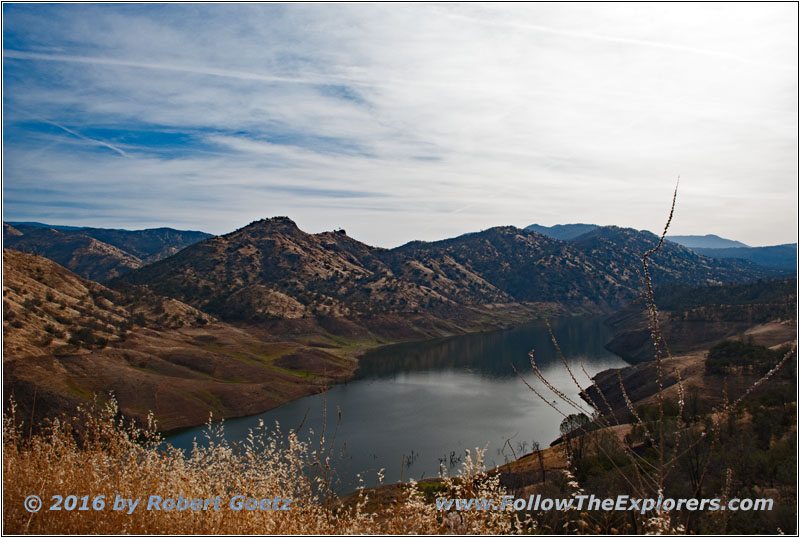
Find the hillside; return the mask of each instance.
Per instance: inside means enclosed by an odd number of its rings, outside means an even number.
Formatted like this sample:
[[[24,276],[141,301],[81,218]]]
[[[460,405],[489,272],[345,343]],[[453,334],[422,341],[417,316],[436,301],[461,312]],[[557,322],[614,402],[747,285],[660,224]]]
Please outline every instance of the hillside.
[[[331,343],[319,348],[222,323],[184,303],[132,287],[123,294],[82,278],[45,258],[4,249],[3,324],[4,398],[14,397],[22,414],[40,425],[42,418],[73,411],[78,403],[90,402],[95,394],[102,402],[113,390],[125,415],[143,420],[151,409],[164,430],[204,423],[212,410],[216,417],[233,417],[257,413],[320,390],[322,386],[350,376],[357,364],[350,351],[331,351]]]
[[[464,305],[509,302],[512,298],[467,270],[455,260],[437,259],[432,267],[425,267],[418,260],[399,257],[390,251],[367,246],[338,231],[311,235],[303,232],[287,217],[261,220],[227,235],[216,237],[186,249],[175,256],[141,269],[115,281],[112,285],[144,284],[158,293],[172,296],[227,319],[251,320],[296,319],[311,316],[343,317],[398,312],[444,312],[463,309]]]
[[[476,311],[515,305],[550,311],[592,312],[607,311],[638,294],[639,281],[634,269],[642,253],[654,245],[657,238],[651,234],[610,227],[600,228],[569,243],[513,227],[500,227],[447,240],[428,243],[416,241],[391,250],[370,247],[340,232],[305,233],[286,217],[259,220],[237,231],[192,245],[174,256],[129,273],[111,282],[119,290],[130,284],[145,285],[158,294],[170,296],[225,319],[257,321],[322,317],[371,319],[379,315],[426,315],[449,319],[474,316]],[[654,282],[687,282],[707,284],[755,279],[769,272],[742,262],[710,260],[676,245],[669,245],[655,257],[652,267]]]
[[[45,257],[53,261],[83,277],[96,281],[101,281],[118,276],[141,266],[142,262],[139,258],[111,245],[82,234],[46,228],[12,228],[4,222],[4,247]]]
[[[3,351],[4,357],[25,356],[39,356],[66,351],[101,348],[108,344],[123,341],[134,326],[156,323],[162,327],[175,327],[206,317],[195,309],[172,299],[143,294],[135,300],[108,289],[97,283],[81,278],[53,262],[40,257],[6,249],[3,253],[4,276],[3,310],[4,332]]]
[[[749,284],[696,287],[685,285],[664,286],[655,290],[655,299],[659,309],[661,327],[673,353],[684,353],[703,349],[756,325],[782,320],[796,320],[797,297],[796,292],[796,279],[761,281]],[[609,317],[607,323],[614,329],[615,335],[606,347],[611,351],[632,363],[652,361],[652,345],[646,310],[641,299],[632,302]]]
[[[137,268],[172,255],[187,246],[212,236],[203,232],[185,231],[163,228],[132,231],[96,228],[79,228],[63,226],[50,226],[39,223],[4,223],[4,247],[49,258],[85,278],[103,282]]]

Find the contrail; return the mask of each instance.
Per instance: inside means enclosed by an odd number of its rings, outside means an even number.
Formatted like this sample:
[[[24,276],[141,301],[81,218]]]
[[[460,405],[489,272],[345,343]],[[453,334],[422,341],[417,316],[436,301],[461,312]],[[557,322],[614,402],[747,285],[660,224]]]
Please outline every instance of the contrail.
[[[55,122],[50,120],[42,119],[40,120],[44,122],[59,128],[72,135],[88,142],[108,148],[127,158],[129,157],[128,154],[121,149],[109,143],[87,137],[77,132]]]

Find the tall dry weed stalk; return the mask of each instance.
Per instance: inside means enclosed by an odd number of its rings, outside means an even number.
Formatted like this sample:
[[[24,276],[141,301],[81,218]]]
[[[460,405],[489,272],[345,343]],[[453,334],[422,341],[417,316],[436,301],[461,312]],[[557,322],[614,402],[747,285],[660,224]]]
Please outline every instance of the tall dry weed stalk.
[[[710,431],[685,423],[683,419],[686,391],[678,369],[673,372],[677,377],[678,409],[674,424],[665,418],[664,360],[672,357],[661,328],[648,261],[661,249],[674,214],[678,188],[676,184],[669,214],[664,229],[655,246],[644,253],[641,259],[641,269],[637,269],[646,307],[656,373],[656,401],[658,417],[652,431],[648,424],[640,415],[630,398],[619,372],[617,376],[621,395],[635,426],[640,428],[647,443],[658,451],[655,464],[636,451],[622,438],[616,435],[602,435],[597,433],[620,423],[612,406],[598,384],[590,377],[581,362],[580,369],[600,400],[595,400],[577,379],[562,352],[548,322],[552,342],[563,365],[584,401],[575,401],[548,381],[537,365],[533,350],[529,354],[534,376],[568,408],[592,418],[588,424],[577,424],[573,434],[581,435],[592,443],[596,452],[606,457],[628,489],[623,492],[637,498],[656,498],[664,494],[669,478],[679,461],[702,443],[710,439],[710,446],[701,467],[702,471],[693,496],[699,498],[724,423],[754,391],[779,371],[796,352],[797,341],[776,365],[753,384],[734,402],[725,401],[713,410]],[[678,520],[676,514],[653,510],[645,514],[632,513],[633,520],[625,530],[635,533],[662,534],[686,533],[690,522],[691,511],[683,521]],[[529,389],[566,419],[570,416],[523,378],[517,373]],[[590,527],[601,528],[585,512],[575,519],[582,524],[574,531],[583,532]],[[568,483],[575,489],[580,488],[570,469],[574,454],[568,453],[566,473],[573,479]],[[616,450],[622,452],[630,464],[623,469],[612,455]],[[572,524],[569,515],[565,524],[565,530]],[[720,498],[726,498],[726,492],[718,492]],[[570,443],[564,442],[565,449],[569,451]],[[608,446],[609,438],[613,442],[614,448]]]

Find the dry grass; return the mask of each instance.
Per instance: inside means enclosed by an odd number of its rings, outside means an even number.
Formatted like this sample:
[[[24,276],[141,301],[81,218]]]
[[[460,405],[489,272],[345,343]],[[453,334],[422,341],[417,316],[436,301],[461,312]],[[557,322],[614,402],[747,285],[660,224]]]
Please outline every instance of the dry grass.
[[[32,437],[24,426],[16,423],[13,411],[4,418],[3,461],[3,533],[8,534],[299,534],[506,533],[524,530],[514,513],[473,511],[446,515],[436,510],[433,500],[414,484],[405,486],[394,504],[371,511],[365,510],[369,500],[364,490],[352,503],[342,503],[333,493],[328,477],[331,454],[324,444],[312,446],[293,435],[269,434],[263,426],[239,445],[223,442],[219,425],[209,426],[210,446],[194,448],[190,455],[161,446],[153,422],[146,428],[138,428],[120,418],[114,399],[104,407],[80,409],[75,417],[56,421]],[[499,475],[486,475],[481,453],[468,457],[458,477],[445,479],[439,497],[490,498],[499,502],[506,493],[499,485]],[[221,497],[220,510],[147,511],[146,504],[151,494],[167,498],[211,499]],[[257,499],[292,498],[291,511],[232,511],[228,503],[235,494]],[[53,495],[89,496],[89,507],[95,496],[105,495],[104,510],[49,511]],[[133,513],[111,510],[116,495],[132,499],[142,499]],[[31,514],[24,509],[23,499],[34,493],[44,501],[42,511]]]

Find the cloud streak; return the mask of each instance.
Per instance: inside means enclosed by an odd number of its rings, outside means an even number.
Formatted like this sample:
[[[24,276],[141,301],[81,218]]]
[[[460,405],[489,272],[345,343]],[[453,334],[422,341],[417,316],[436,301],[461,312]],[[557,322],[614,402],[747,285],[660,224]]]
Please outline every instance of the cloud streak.
[[[238,79],[248,81],[254,81],[271,83],[328,85],[342,82],[346,80],[342,77],[319,76],[309,77],[290,77],[270,75],[252,72],[246,72],[201,66],[179,65],[163,63],[126,60],[110,58],[39,53],[15,50],[3,50],[3,56],[8,59],[74,63],[101,66],[111,66],[195,74],[207,76]],[[357,81],[347,80],[350,84],[363,85]]]
[[[792,71],[796,69],[795,65],[758,61],[738,55],[716,50],[712,50],[665,42],[585,32],[505,20],[502,21],[471,17],[451,12],[439,11],[440,15],[450,17],[473,24],[478,24],[518,29],[584,40],[658,49],[677,52],[695,54],[750,64],[762,65],[774,69],[785,71]]]

